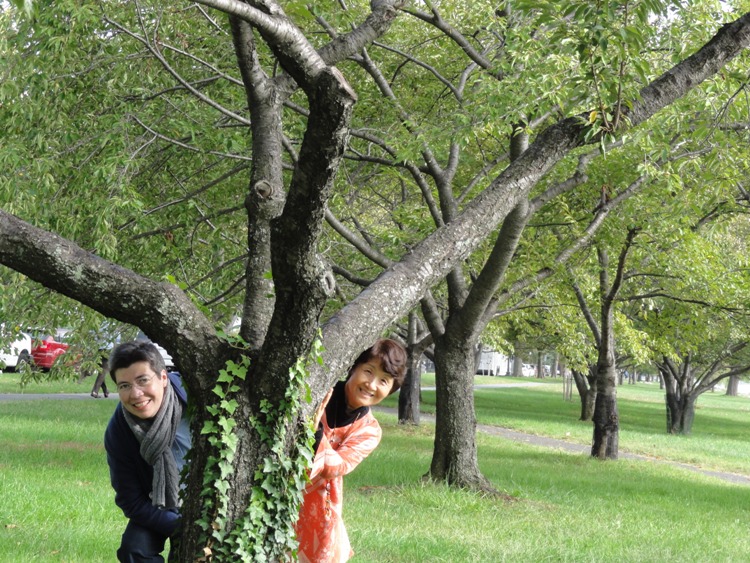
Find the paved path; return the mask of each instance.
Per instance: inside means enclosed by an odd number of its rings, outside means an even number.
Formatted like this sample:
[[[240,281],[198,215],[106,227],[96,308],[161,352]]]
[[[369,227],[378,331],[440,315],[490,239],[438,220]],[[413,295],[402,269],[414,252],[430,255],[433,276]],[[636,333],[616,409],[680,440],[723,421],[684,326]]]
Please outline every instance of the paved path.
[[[492,435],[519,442],[523,442],[538,446],[552,448],[568,452],[589,455],[591,446],[573,443],[567,441],[530,434],[496,426],[477,424],[477,430]],[[664,463],[717,478],[726,481],[737,484],[750,485],[750,476],[738,474],[708,470],[698,466],[642,455],[629,453],[619,450],[619,457],[657,463]],[[87,393],[75,394],[71,393],[49,394],[20,393],[18,394],[0,394],[0,402],[9,401],[51,399],[62,399],[95,400]],[[493,387],[513,387],[539,385],[539,383],[530,382],[525,383],[477,385],[482,388]],[[434,415],[421,413],[420,418],[422,422],[435,423]],[[397,408],[376,407],[377,411],[398,415]],[[117,393],[110,393],[108,400],[117,400]],[[425,386],[424,390],[430,389]]]

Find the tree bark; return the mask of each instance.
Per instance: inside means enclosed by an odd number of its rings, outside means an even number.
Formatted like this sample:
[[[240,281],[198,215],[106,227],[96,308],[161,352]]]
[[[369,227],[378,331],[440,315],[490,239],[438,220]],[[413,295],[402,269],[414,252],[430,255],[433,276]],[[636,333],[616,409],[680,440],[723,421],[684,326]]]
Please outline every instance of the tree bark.
[[[442,335],[433,334],[435,345],[436,383],[439,399],[436,405],[437,428],[430,474],[432,479],[445,481],[454,486],[492,490],[489,482],[482,476],[476,461],[476,446],[474,435],[476,426],[473,395],[473,385],[477,359],[476,349],[481,351],[479,337],[491,315],[485,314],[491,306],[492,298],[502,280],[528,220],[528,205],[520,203],[508,216],[504,222],[490,256],[465,299],[454,299]],[[461,389],[468,385],[470,397],[459,396],[458,400],[448,396],[448,391],[454,388]],[[462,421],[469,425],[459,432],[455,424]]]
[[[590,370],[589,374],[585,375],[578,370],[572,369],[571,373],[577,389],[581,405],[581,414],[579,420],[584,421],[591,421],[593,416],[595,403],[597,394],[597,381],[594,370]]]
[[[427,343],[425,339],[419,340],[417,332],[417,316],[415,312],[411,312],[409,316],[409,330],[407,346],[408,359],[409,363],[404,383],[399,393],[398,412],[399,424],[407,424],[420,425],[420,400],[422,365],[421,358]]]
[[[687,435],[691,433],[695,412],[695,405],[697,400],[697,396],[694,392],[682,393],[673,389],[667,392],[665,396],[667,412],[667,432],[671,434],[680,435]]]
[[[728,396],[737,396],[739,389],[739,382],[740,380],[738,376],[734,375],[729,377],[727,381],[726,394]]]
[[[522,350],[519,342],[515,342],[514,345],[513,361],[512,366],[512,377],[523,377],[523,363]]]
[[[550,374],[553,378],[557,377],[560,365],[559,358],[559,357],[556,351],[553,355],[553,356],[550,368]]]
[[[544,379],[545,377],[543,359],[543,354],[541,351],[537,351],[536,372],[536,378],[540,379]]]
[[[695,407],[698,396],[694,394],[689,394],[685,399],[682,410],[682,415],[680,423],[680,433],[684,435],[689,435],[692,430],[693,423],[695,416]]]
[[[627,255],[637,232],[635,229],[630,229],[619,257],[614,279],[610,286],[608,269],[609,263],[606,250],[598,247],[597,252],[600,270],[599,283],[601,296],[600,313],[600,336],[596,372],[597,394],[593,419],[594,426],[591,455],[600,459],[618,459],[619,417],[616,395],[616,364],[614,326],[614,300],[621,287]]]
[[[601,392],[597,393],[596,401],[593,420],[594,424],[593,442],[591,453],[592,456],[600,459],[609,459],[614,460],[618,458],[619,436],[619,415],[617,406],[616,393],[613,385],[612,388],[608,388],[606,392]]]
[[[481,473],[478,467],[475,437],[476,431],[476,420],[474,410],[473,374],[475,367],[472,347],[461,349],[453,348],[463,343],[453,341],[436,343],[435,354],[436,376],[436,423],[434,449],[429,475],[431,479],[447,483],[452,486],[494,492],[494,488]]]
[[[407,372],[404,383],[399,392],[398,413],[398,420],[399,424],[404,424],[419,425],[421,421],[420,418],[420,395],[422,370],[421,355],[415,355],[413,351],[409,351],[409,362]]]

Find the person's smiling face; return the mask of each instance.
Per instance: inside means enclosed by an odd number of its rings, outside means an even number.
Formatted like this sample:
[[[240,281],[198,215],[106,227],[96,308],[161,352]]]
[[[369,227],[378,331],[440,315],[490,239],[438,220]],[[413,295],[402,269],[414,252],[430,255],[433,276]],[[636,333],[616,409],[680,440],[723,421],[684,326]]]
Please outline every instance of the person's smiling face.
[[[133,415],[142,419],[149,419],[156,415],[163,401],[165,389],[169,383],[166,371],[162,370],[162,374],[156,374],[147,361],[136,362],[125,368],[120,368],[115,371],[115,377],[120,400],[124,408]]]
[[[351,375],[345,385],[345,393],[348,406],[353,409],[365,406],[371,407],[378,404],[388,396],[393,385],[393,377],[382,369],[381,361],[374,359],[354,367]]]

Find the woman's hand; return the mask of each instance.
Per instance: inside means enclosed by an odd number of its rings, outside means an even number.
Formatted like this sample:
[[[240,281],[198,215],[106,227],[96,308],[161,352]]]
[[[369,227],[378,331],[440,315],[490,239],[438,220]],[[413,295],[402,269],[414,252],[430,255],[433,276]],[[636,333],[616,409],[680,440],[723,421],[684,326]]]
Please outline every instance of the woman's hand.
[[[313,429],[317,430],[321,421],[327,405],[333,393],[333,389],[328,391],[328,392],[321,403],[316,412],[314,420],[314,424]]]

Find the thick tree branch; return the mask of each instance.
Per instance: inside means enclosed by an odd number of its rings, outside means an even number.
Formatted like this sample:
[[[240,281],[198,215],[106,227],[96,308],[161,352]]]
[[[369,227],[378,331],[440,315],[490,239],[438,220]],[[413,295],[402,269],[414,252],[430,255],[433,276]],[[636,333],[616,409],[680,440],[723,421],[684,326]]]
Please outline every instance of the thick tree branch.
[[[170,344],[169,349],[183,370],[190,374],[194,373],[200,357],[221,357],[221,345],[214,333],[213,325],[182,291],[172,284],[157,282],[120,266],[111,263],[81,248],[76,244],[57,235],[35,227],[0,209],[0,263],[10,267],[42,285],[87,305],[104,315],[141,328],[153,341]],[[190,388],[195,392],[210,385],[211,381],[200,380],[188,376],[187,381]]]
[[[253,163],[250,180],[244,203],[248,219],[247,245],[248,259],[245,268],[245,291],[240,336],[248,343],[253,354],[257,354],[265,339],[275,304],[272,280],[267,275],[271,270],[271,221],[280,215],[286,198],[281,155],[283,139],[281,116],[281,103],[273,84],[261,66],[251,25],[235,16],[229,16],[233,45],[251,117]]]

